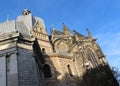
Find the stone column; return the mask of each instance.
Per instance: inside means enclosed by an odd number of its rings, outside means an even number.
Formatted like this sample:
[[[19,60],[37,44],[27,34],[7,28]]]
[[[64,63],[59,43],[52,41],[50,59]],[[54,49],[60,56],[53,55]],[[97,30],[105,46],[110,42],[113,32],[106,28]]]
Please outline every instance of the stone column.
[[[16,53],[12,54],[11,53],[10,60],[10,86],[18,86],[18,68],[17,61],[17,57]]]
[[[0,57],[0,86],[6,86],[6,58],[7,57],[4,56]]]

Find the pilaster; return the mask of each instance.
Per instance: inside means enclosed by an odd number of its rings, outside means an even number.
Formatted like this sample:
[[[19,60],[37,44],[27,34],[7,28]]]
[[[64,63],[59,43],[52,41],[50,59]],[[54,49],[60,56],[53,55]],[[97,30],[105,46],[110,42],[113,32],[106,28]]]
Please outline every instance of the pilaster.
[[[6,86],[6,60],[5,56],[1,56],[0,59],[0,86]]]
[[[12,53],[14,54],[11,54],[10,59],[10,86],[18,86],[18,70],[17,61],[17,57],[16,53]]]

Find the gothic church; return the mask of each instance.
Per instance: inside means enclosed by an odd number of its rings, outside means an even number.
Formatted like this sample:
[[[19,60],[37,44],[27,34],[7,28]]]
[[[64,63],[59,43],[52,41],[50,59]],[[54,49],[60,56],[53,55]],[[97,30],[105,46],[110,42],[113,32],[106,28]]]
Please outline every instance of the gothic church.
[[[87,29],[88,35],[89,36],[85,36],[74,30],[74,34],[73,35],[65,24],[63,24],[63,31],[59,31],[53,28],[51,31],[50,35],[48,35],[44,22],[40,17],[37,17],[33,16],[31,12],[27,9],[25,9],[20,16],[18,16],[17,20],[5,21],[7,22],[0,23],[0,86],[118,86],[118,84],[112,73],[104,54],[103,53],[100,47],[96,42],[96,39],[92,37],[91,33]]]

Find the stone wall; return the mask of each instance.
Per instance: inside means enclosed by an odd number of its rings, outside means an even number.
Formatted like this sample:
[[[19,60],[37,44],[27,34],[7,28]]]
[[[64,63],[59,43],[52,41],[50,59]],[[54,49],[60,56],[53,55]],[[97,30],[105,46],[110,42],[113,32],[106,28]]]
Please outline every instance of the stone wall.
[[[78,75],[76,70],[76,66],[72,59],[57,57],[52,57],[48,58],[45,58],[46,61],[47,62],[45,63],[49,65],[51,69],[52,77],[50,78],[45,78],[45,86],[76,86],[78,77]],[[69,65],[70,65],[72,74],[72,76],[70,75],[67,67]]]
[[[20,48],[18,48],[18,69],[19,75],[18,73],[19,79],[19,86],[40,86],[38,79],[39,78],[37,69],[36,64],[35,58],[33,56],[32,51]]]

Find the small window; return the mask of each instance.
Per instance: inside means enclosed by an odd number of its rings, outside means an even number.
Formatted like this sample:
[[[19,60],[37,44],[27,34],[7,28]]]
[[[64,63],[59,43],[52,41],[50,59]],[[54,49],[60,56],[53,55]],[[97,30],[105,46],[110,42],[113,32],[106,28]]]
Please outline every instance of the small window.
[[[42,48],[42,52],[45,56],[45,53],[46,55],[45,48]]]
[[[73,76],[70,65],[67,65],[67,68],[70,76],[73,77]]]
[[[52,76],[50,66],[47,64],[46,63],[43,67],[43,71],[45,79],[46,78],[51,78]]]

